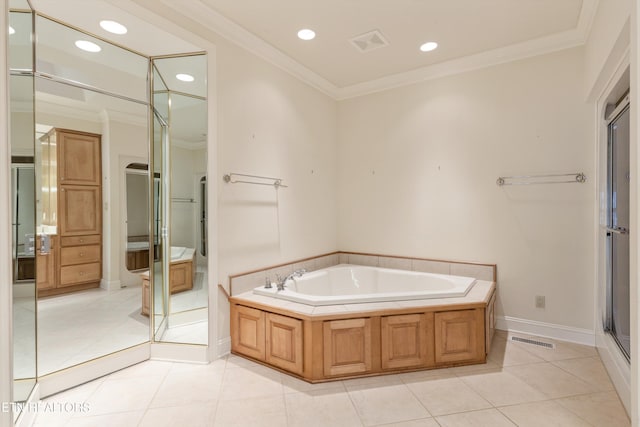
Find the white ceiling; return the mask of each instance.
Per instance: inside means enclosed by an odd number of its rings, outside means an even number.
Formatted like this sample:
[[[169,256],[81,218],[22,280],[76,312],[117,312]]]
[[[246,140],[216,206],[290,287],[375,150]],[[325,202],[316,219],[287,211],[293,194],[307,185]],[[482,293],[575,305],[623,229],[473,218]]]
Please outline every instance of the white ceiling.
[[[478,53],[574,29],[578,24],[583,0],[308,0],[202,0],[205,4],[280,50],[340,88]],[[389,46],[365,53],[359,53],[349,41],[355,36],[378,29],[389,41]],[[310,27],[317,33],[316,39],[305,42],[296,37],[297,30]],[[425,53],[419,50],[420,45],[428,41],[437,41],[440,47],[433,52]]]
[[[585,42],[599,0],[248,0],[31,0],[37,10],[148,55],[155,55],[200,50],[196,46],[172,35],[171,25],[178,14],[194,22],[188,29],[205,39],[212,30],[266,59],[337,99],[341,99],[387,88],[579,45]],[[354,37],[373,30],[379,30],[389,42],[388,46],[364,53],[360,52],[348,41]],[[124,23],[131,31],[125,36],[112,36],[97,25],[100,19],[112,19]],[[304,42],[296,37],[297,30],[310,27],[318,33],[315,40]],[[427,53],[419,52],[419,46],[426,41],[439,42],[439,49]],[[166,25],[152,25],[160,21],[147,12],[153,12],[165,20]],[[136,7],[142,11],[137,17],[127,11]]]
[[[138,4],[155,11],[167,19],[179,14],[194,22],[189,29],[203,37],[212,30],[291,73],[336,99],[343,99],[427,79],[501,63],[583,44],[586,40],[599,0],[268,0],[131,0]],[[358,52],[349,41],[353,37],[378,29],[389,42],[388,46],[365,53]],[[307,27],[317,32],[316,40],[304,42],[296,37],[297,30]],[[425,53],[419,51],[419,46],[426,41],[437,41],[440,46],[436,51]]]

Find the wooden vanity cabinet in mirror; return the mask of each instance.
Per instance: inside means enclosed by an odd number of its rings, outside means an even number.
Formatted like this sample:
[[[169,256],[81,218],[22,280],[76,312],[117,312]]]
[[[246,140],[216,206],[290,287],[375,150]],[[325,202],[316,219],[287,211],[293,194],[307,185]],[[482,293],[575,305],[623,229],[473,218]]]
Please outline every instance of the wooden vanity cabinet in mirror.
[[[48,260],[49,264],[53,261],[55,271],[53,280],[38,285],[38,296],[46,296],[98,287],[102,276],[102,227],[101,204],[102,190],[101,181],[101,135],[55,128],[40,139],[49,143],[50,164],[56,161],[55,175],[50,181],[56,183],[57,187],[48,191],[51,200],[44,206],[50,206],[49,225],[57,229],[57,237],[52,240],[51,251],[54,255]],[[39,271],[45,269],[38,266]]]

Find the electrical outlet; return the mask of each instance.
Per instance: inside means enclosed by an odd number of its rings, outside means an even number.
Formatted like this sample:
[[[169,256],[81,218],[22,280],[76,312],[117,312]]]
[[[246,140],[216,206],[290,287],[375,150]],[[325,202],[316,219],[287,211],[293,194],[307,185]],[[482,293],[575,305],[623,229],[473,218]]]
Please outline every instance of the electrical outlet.
[[[545,298],[545,296],[536,296],[535,299],[535,304],[536,308],[539,308],[544,309],[546,305]]]

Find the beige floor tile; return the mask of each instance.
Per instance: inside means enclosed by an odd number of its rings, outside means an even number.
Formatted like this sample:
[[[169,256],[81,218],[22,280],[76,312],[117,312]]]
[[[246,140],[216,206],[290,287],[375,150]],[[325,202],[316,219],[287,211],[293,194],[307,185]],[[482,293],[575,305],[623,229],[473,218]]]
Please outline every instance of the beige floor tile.
[[[463,376],[469,373],[488,370],[495,370],[501,368],[497,363],[489,359],[488,358],[486,363],[469,365],[455,367],[446,369],[447,371],[454,374],[458,376]]]
[[[551,398],[558,398],[590,393],[598,391],[596,387],[586,382],[550,363],[535,364],[507,367],[503,370],[508,372],[519,378],[529,385]]]
[[[554,401],[545,401],[497,408],[513,422],[520,427],[588,427],[591,425]]]
[[[555,400],[560,404],[575,414],[584,419],[594,426],[599,427],[623,427],[631,425],[624,408],[617,395],[613,390],[606,392],[601,392],[587,395],[571,397]]]
[[[433,379],[452,378],[456,376],[451,368],[443,368],[441,369],[437,369],[418,371],[399,374],[396,374],[396,377],[406,384],[408,384],[412,382],[421,381],[428,379]]]
[[[542,393],[533,388],[517,377],[507,372],[501,371],[485,371],[483,372],[473,373],[460,378],[463,381],[486,400],[495,406],[503,406],[545,400],[548,398]]]
[[[131,412],[125,412],[95,416],[75,418],[72,418],[66,426],[71,427],[111,427],[115,426],[122,427],[137,427],[144,414],[144,411],[133,411]]]
[[[221,427],[233,427],[237,426],[258,427],[275,427],[287,425],[287,416],[284,402],[282,394],[277,396],[259,397],[245,399],[220,401],[215,412],[213,425]]]
[[[545,360],[529,352],[519,344],[512,343],[508,341],[494,340],[489,354],[488,359],[499,366],[510,366],[542,362]]]
[[[597,350],[593,347],[572,343],[543,338],[527,335],[523,335],[517,334],[517,336],[534,339],[550,343],[555,344],[555,348],[552,349],[535,345],[524,343],[513,343],[530,353],[547,361],[553,361],[597,356]]]
[[[152,376],[156,377],[166,375],[175,363],[170,362],[149,360],[121,370],[109,375],[109,379],[116,379],[140,377]]]
[[[163,379],[162,377],[139,377],[127,379],[108,379],[103,382],[91,396],[87,401],[89,405],[89,411],[86,415],[90,416],[129,411],[146,409],[160,385]]]
[[[337,427],[350,427],[363,425],[349,396],[346,392],[336,392],[328,390],[320,390],[306,393],[291,393],[285,395],[288,425],[290,427],[324,427],[328,426]]]
[[[218,399],[224,375],[224,370],[212,370],[202,365],[194,365],[194,369],[180,369],[176,371],[172,370],[167,374],[150,404],[151,408],[170,406],[186,405],[195,402],[210,402]]]
[[[490,408],[491,404],[468,386],[460,378],[454,377],[453,378],[429,379],[408,383],[407,386],[427,409],[431,415],[435,416],[482,409]]]
[[[350,388],[348,393],[364,425],[369,426],[405,421],[429,417],[430,415],[424,407],[404,384],[398,385],[363,385]]]
[[[281,374],[274,370],[261,366],[249,368],[233,368],[225,370],[220,395],[220,400],[232,400],[240,398],[275,396],[283,394],[283,387],[281,381]]]
[[[173,427],[177,426],[202,427],[206,427],[212,424],[217,402],[205,404],[201,403],[181,406],[176,406],[157,408],[152,408],[147,410],[138,427]]]
[[[394,423],[384,424],[384,427],[441,427],[434,418],[427,418],[423,419]]]
[[[485,410],[460,413],[435,418],[441,427],[467,427],[471,426],[476,427],[512,427],[516,425],[495,409],[487,409]]]
[[[397,375],[383,375],[381,376],[375,376],[359,378],[344,380],[342,381],[347,391],[351,389],[367,385],[371,386],[398,385],[403,383],[401,378]]]
[[[588,358],[572,359],[552,362],[553,364],[566,371],[578,377],[584,381],[598,388],[599,391],[613,390],[614,387],[606,370],[600,359],[597,356]]]
[[[282,383],[285,393],[290,393],[305,392],[317,390],[325,390],[346,391],[342,381],[333,381],[318,383],[310,383],[291,376],[284,374],[282,376]]]

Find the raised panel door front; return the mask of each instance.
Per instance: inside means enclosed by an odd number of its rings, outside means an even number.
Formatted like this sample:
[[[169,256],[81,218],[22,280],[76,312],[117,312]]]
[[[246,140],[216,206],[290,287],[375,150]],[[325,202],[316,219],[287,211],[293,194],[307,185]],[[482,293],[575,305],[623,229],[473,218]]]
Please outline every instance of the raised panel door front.
[[[65,131],[59,131],[57,135],[58,165],[58,176],[60,184],[89,185],[99,186],[101,183],[101,159],[100,136],[91,134],[78,133]]]
[[[231,310],[232,351],[263,361],[265,360],[265,313],[260,310],[233,304]]]
[[[371,319],[367,318],[328,321],[324,322],[323,330],[324,374],[328,376],[356,374],[363,373],[370,371],[372,366]]]
[[[68,236],[71,235],[78,235],[99,234],[102,232],[101,217],[101,187],[79,186],[66,185],[59,189],[60,193],[59,198],[60,202],[59,211],[60,219],[59,217],[60,234]]]
[[[266,361],[273,365],[297,374],[302,374],[303,368],[303,342],[302,321],[292,318],[271,313],[266,313]]]
[[[404,315],[387,316],[381,317],[381,357],[382,369],[393,369],[402,368],[423,367],[433,363],[433,336],[432,332],[433,315],[429,312],[430,323],[425,313]]]
[[[41,254],[41,242],[40,238],[36,238],[36,249],[35,253],[36,271],[36,284],[37,290],[49,290],[57,287],[56,278],[56,268],[57,246],[56,244],[57,236],[51,236],[50,245],[50,252],[46,254]]]
[[[444,364],[456,362],[462,362],[479,360],[484,358],[484,310],[459,310],[461,311],[440,312],[435,314],[435,360],[436,364]]]

